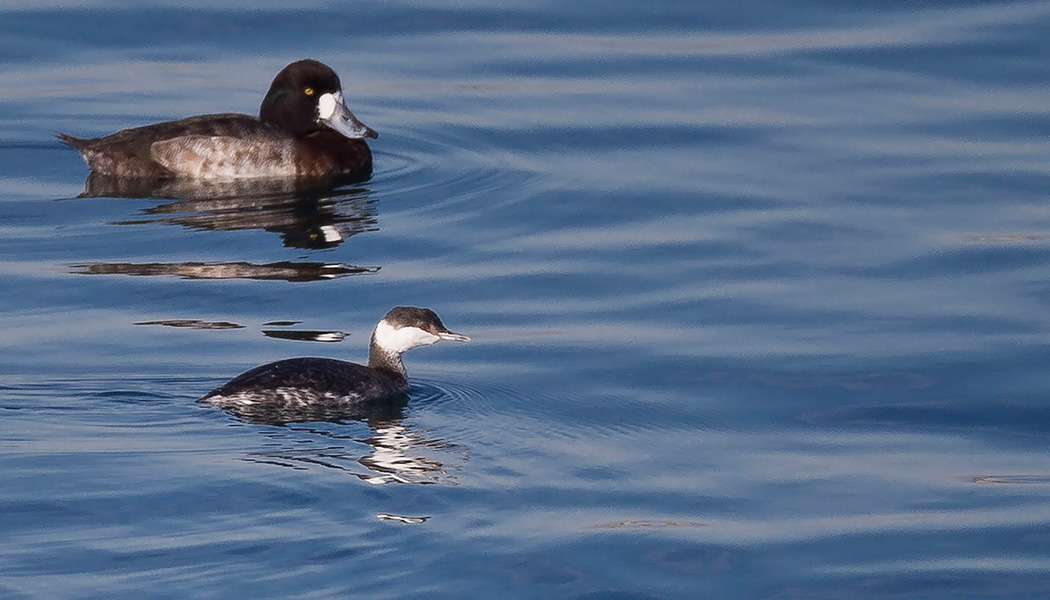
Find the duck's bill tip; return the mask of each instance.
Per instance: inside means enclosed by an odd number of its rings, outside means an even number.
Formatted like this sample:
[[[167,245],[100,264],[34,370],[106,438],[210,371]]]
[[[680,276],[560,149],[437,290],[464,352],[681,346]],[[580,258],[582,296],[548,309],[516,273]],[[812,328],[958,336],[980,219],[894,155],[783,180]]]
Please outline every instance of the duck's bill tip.
[[[327,120],[321,119],[323,123],[349,139],[378,139],[378,132],[365,125],[350,115],[350,119],[344,120],[329,119]]]

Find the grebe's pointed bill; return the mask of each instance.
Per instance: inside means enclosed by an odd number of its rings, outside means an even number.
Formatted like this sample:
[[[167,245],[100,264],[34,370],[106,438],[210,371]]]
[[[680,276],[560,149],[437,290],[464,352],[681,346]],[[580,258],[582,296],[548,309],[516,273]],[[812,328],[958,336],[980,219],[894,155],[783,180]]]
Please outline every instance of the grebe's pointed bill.
[[[444,341],[470,342],[472,340],[470,338],[464,335],[456,333],[449,331],[445,331],[437,334],[440,339]]]
[[[377,139],[378,133],[357,119],[351,112],[346,104],[341,91],[337,91],[323,94],[319,97],[317,109],[318,115],[318,121],[324,124],[350,139],[360,139],[364,138]]]

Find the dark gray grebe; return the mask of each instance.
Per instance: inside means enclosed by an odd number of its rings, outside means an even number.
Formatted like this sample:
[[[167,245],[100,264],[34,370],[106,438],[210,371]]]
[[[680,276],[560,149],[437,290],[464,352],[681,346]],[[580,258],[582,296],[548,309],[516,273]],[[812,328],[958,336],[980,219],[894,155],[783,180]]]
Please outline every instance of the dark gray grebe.
[[[364,403],[386,399],[404,393],[408,386],[401,354],[412,349],[445,340],[467,342],[468,337],[449,331],[434,312],[427,308],[395,307],[378,323],[371,337],[368,366],[328,358],[291,358],[256,367],[240,375],[204,396],[199,400],[241,415],[277,422],[282,421],[334,418],[352,416],[356,408]]]

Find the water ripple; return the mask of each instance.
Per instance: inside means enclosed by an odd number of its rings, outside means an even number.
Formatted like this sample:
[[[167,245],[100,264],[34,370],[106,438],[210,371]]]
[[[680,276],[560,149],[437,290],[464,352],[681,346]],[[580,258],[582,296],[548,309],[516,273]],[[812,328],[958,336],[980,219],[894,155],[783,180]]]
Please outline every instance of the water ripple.
[[[390,133],[396,143],[391,144],[397,151],[377,150],[376,163],[380,165],[371,182],[374,197],[396,200],[404,196],[422,193],[427,195],[426,212],[448,215],[472,206],[478,198],[490,203],[501,196],[501,192],[516,190],[515,196],[524,195],[526,185],[535,178],[513,161],[510,154],[496,146],[478,146],[477,140],[442,132],[425,132],[395,126]]]

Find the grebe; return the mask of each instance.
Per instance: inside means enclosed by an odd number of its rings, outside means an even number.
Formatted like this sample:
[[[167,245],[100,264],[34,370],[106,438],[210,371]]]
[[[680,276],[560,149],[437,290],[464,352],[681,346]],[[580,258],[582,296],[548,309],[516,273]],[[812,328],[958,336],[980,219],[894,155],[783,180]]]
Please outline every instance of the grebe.
[[[395,307],[389,311],[377,325],[371,336],[368,366],[327,358],[289,358],[251,369],[205,395],[199,400],[239,415],[271,421],[317,420],[352,415],[363,405],[404,394],[408,385],[401,354],[415,348],[430,345],[442,340],[468,342],[468,337],[448,330],[435,312],[427,308]]]

